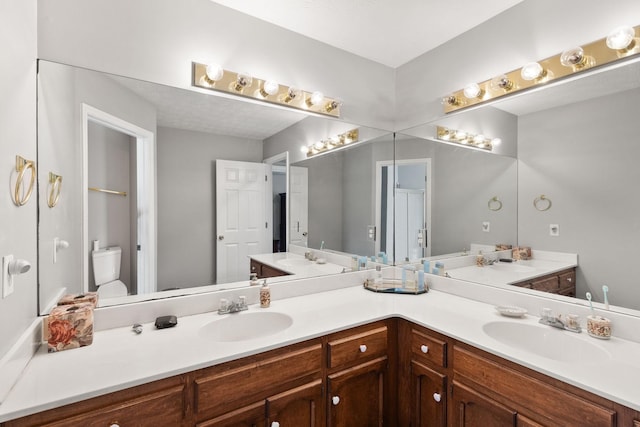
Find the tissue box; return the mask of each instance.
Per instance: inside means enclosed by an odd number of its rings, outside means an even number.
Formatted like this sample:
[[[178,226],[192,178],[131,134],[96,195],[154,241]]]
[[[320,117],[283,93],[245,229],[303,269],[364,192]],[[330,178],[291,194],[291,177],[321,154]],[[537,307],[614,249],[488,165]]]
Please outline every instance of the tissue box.
[[[48,352],[54,352],[82,347],[92,344],[93,338],[93,305],[90,303],[83,303],[79,304],[71,304],[61,305],[54,308],[44,322],[44,337],[48,344]]]
[[[520,260],[526,260],[530,259],[532,255],[531,248],[529,247],[515,247],[512,251],[512,255],[513,259]]]
[[[81,294],[68,294],[64,296],[59,300],[57,304],[58,306],[62,305],[79,304],[84,303],[88,303],[92,304],[93,308],[97,307],[98,300],[98,296],[97,292],[88,292]]]

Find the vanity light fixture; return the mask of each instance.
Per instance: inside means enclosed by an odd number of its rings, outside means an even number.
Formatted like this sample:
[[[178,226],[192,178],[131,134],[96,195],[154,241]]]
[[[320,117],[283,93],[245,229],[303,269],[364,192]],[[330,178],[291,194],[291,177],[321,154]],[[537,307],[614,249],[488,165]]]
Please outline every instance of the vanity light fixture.
[[[204,89],[216,91],[288,107],[332,117],[339,118],[342,102],[334,98],[326,97],[320,92],[309,92],[280,84],[274,80],[259,79],[248,73],[238,73],[224,69],[216,65],[209,65],[192,62],[192,86]]]
[[[333,150],[358,141],[359,137],[359,130],[356,128],[333,137],[331,137],[324,140],[301,147],[301,151],[309,157],[325,152]]]
[[[578,47],[574,47],[554,56],[539,61],[526,64],[520,68],[476,84],[469,85],[442,98],[444,112],[449,113],[542,85],[552,81],[568,77],[596,66],[602,66],[627,58],[634,57],[640,54],[640,26],[634,27],[619,27],[611,31],[606,37]]]
[[[472,134],[463,130],[454,130],[441,126],[436,126],[436,139],[441,141],[453,143],[477,148],[489,151],[493,150],[494,141],[501,142],[500,138],[489,138],[481,134]]]

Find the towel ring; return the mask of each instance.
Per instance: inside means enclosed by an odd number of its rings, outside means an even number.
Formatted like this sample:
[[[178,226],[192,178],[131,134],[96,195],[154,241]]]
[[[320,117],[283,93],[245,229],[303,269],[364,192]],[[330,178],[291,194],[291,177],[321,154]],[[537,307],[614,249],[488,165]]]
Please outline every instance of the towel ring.
[[[49,172],[49,193],[47,201],[48,207],[52,208],[56,206],[59,200],[61,191],[62,181],[62,176]]]
[[[18,174],[15,185],[14,194],[14,203],[18,206],[24,206],[29,200],[32,194],[36,177],[35,165],[34,161],[24,159],[24,158],[18,155],[16,157],[16,171]],[[30,170],[31,175],[29,185],[28,185],[26,194],[22,194],[24,175],[27,170]]]
[[[552,204],[551,200],[547,198],[544,194],[542,194],[534,200],[533,204],[536,209],[540,211],[546,211],[550,209],[552,205]],[[541,207],[540,204],[542,202],[546,202],[546,207]]]
[[[488,202],[488,206],[489,210],[494,211],[498,211],[502,209],[503,205],[502,203],[497,196],[492,197]]]

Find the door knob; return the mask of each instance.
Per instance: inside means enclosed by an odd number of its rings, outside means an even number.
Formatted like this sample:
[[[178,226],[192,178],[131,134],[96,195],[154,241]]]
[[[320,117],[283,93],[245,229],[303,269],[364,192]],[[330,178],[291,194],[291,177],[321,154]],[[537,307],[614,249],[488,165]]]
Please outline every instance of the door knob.
[[[309,232],[304,232],[301,234],[305,237],[307,237],[308,233]]]
[[[219,242],[220,241],[224,240],[224,236],[223,235],[219,235],[218,238]]]

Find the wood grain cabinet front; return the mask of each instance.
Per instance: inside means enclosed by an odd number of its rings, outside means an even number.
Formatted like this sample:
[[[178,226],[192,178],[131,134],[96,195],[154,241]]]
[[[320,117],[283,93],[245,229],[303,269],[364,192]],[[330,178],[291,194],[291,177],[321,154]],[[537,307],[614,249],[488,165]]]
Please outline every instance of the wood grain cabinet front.
[[[575,296],[576,282],[576,268],[571,268],[569,269],[543,276],[530,280],[514,283],[512,285],[541,291],[551,293],[559,294],[567,296]]]
[[[289,273],[283,271],[271,266],[252,259],[250,261],[250,273],[255,273],[259,279],[289,275]]]

